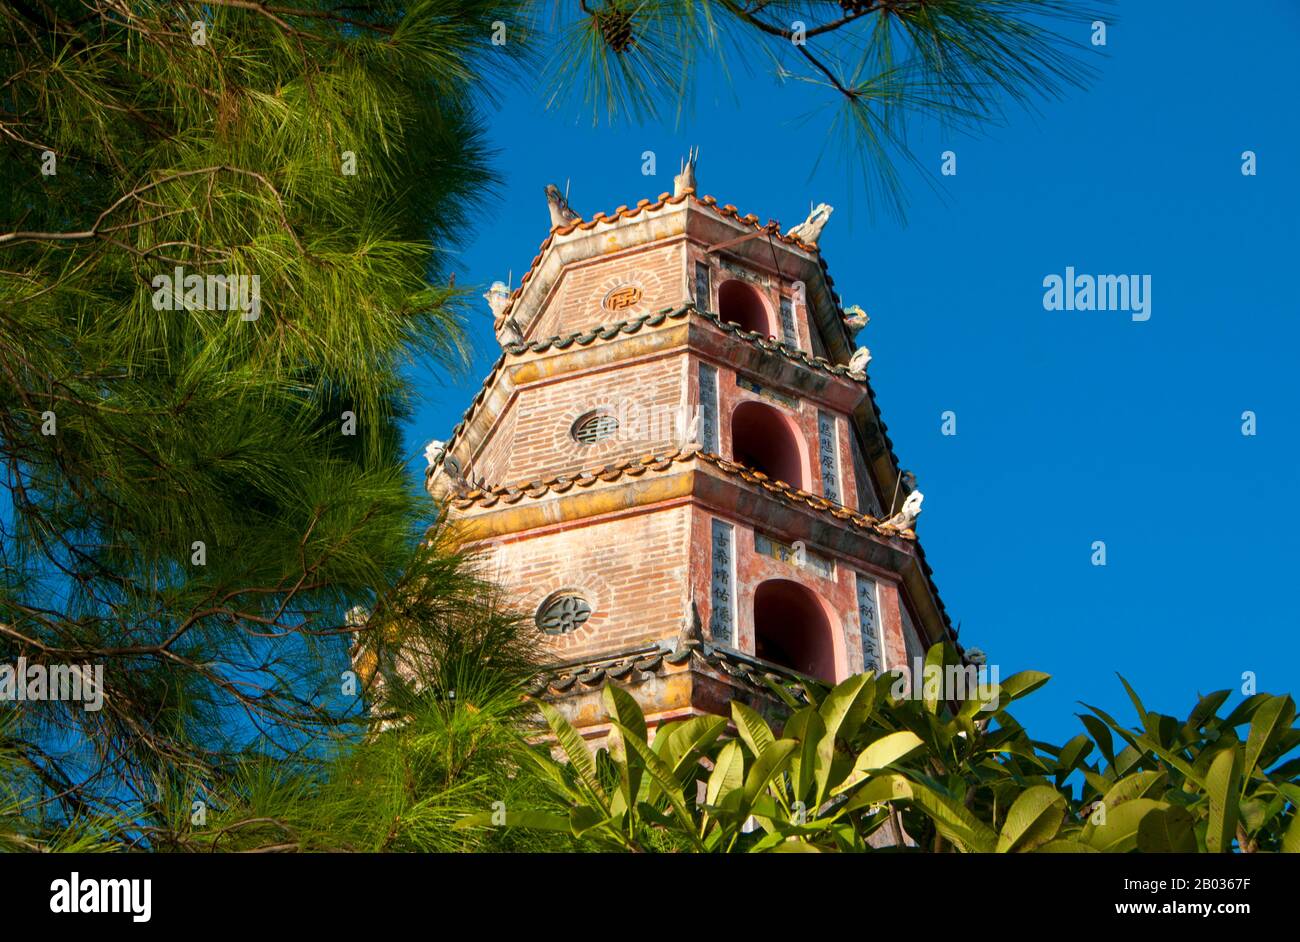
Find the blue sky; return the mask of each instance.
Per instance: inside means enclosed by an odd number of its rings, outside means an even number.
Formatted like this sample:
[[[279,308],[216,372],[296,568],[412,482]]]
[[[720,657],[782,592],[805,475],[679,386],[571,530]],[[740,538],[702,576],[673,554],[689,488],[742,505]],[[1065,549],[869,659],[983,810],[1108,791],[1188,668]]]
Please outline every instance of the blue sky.
[[[1083,731],[1073,715],[1082,699],[1134,720],[1115,672],[1126,675],[1152,708],[1184,716],[1199,692],[1240,687],[1243,672],[1254,671],[1263,692],[1300,691],[1300,665],[1292,655],[1298,617],[1288,598],[1298,564],[1296,348],[1300,346],[1296,270],[1300,140],[1294,104],[1300,5],[1274,0],[1236,17],[1219,4],[1120,4],[1094,86],[969,138],[918,125],[911,144],[943,195],[913,173],[906,177],[911,206],[906,224],[868,212],[861,185],[836,150],[826,151],[806,87],[778,88],[764,71],[697,78],[694,107],[678,121],[593,127],[589,112],[549,109],[534,86],[511,88],[493,119],[490,138],[505,185],[454,264],[459,285],[521,277],[548,230],[543,185],[570,181],[570,200],[583,217],[671,189],[671,177],[688,145],[700,146],[699,189],[784,228],[804,219],[810,199],[837,207],[820,245],[844,302],[863,305],[873,319],[859,339],[874,352],[869,374],[898,455],[927,497],[918,529],[940,591],[965,643],[983,648],[1006,676],[1025,667],[1048,671],[1055,679],[1015,712],[1037,737],[1060,741]],[[1150,274],[1151,318],[1135,324],[1125,312],[1044,311],[1042,279],[1071,265],[1080,273]],[[463,382],[421,374],[424,402],[408,433],[413,454],[455,425],[498,352],[484,302],[471,326],[476,362]],[[956,151],[958,175],[940,179],[940,153]],[[1258,175],[1241,175],[1242,151],[1257,152]],[[658,176],[641,175],[643,151],[657,152]],[[943,411],[957,414],[957,436],[940,434]],[[1240,433],[1245,409],[1259,417],[1255,437]],[[1107,566],[1090,563],[1095,540],[1106,542]]]

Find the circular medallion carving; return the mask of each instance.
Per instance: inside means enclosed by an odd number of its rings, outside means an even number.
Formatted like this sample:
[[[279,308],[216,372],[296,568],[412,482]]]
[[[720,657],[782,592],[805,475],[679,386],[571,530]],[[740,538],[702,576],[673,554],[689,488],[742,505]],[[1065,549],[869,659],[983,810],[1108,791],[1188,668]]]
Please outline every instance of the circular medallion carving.
[[[591,617],[591,608],[588,602],[579,595],[568,593],[558,593],[547,598],[539,608],[535,619],[538,627],[545,633],[553,635],[568,634],[580,628]]]
[[[610,438],[617,432],[619,425],[617,418],[605,410],[593,410],[582,415],[573,424],[570,430],[571,437],[583,445],[590,445]]]
[[[634,284],[623,284],[606,293],[602,305],[606,311],[619,312],[636,306],[642,298],[642,289]]]

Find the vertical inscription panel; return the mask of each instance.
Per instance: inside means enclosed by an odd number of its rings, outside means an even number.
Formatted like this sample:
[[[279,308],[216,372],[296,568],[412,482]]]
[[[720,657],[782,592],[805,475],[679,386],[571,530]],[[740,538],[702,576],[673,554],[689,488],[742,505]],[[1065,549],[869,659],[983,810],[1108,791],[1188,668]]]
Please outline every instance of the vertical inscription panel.
[[[863,672],[874,671],[878,674],[883,668],[879,631],[879,610],[876,581],[860,573],[855,573],[860,630],[863,658]]]
[[[709,266],[703,262],[695,262],[695,303],[698,310],[705,311],[710,310],[711,298],[710,271]]]
[[[823,496],[838,503],[841,502],[837,426],[835,416],[819,409],[818,415],[819,459],[821,472]]]
[[[798,339],[794,320],[792,299],[782,296],[779,301],[781,326],[783,343],[791,347],[798,348]]]
[[[699,408],[700,422],[699,437],[703,451],[714,454],[720,454],[718,413],[717,368],[705,363],[699,363],[699,391],[700,401]]]
[[[712,568],[710,602],[710,635],[714,642],[731,645],[734,637],[734,528],[730,524],[715,518],[712,523],[711,546]]]

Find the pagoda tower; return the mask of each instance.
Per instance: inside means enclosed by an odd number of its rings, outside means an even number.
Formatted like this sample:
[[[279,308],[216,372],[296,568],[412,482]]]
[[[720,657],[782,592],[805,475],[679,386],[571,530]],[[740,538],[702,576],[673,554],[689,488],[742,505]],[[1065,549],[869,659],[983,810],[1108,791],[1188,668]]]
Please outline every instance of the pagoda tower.
[[[870,354],[853,340],[868,318],[858,308],[842,309],[817,243],[831,210],[823,205],[787,232],[695,192],[693,159],[676,179],[674,192],[582,220],[553,186],[546,189],[553,227],[515,291],[498,282],[487,295],[502,353],[450,439],[431,445],[427,488],[447,509],[452,528],[544,635],[551,662],[532,693],[555,704],[586,737],[602,737],[608,728],[600,687],[620,683],[640,702],[651,724],[705,713],[726,713],[736,697],[769,716],[781,707],[769,684],[809,676],[829,682],[909,664],[937,640],[955,638],[913,529],[922,496],[895,457],[865,372]]]

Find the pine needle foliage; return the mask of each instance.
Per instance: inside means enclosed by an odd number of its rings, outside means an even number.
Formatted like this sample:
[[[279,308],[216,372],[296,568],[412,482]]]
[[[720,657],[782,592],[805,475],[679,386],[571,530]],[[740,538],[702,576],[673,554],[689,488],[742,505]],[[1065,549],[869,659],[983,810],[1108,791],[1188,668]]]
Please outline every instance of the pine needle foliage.
[[[338,742],[332,749],[286,761],[262,755],[240,755],[212,789],[210,781],[180,780],[167,790],[157,817],[162,823],[146,833],[152,849],[163,852],[429,852],[566,850],[575,844],[565,837],[502,829],[471,832],[453,827],[456,821],[484,807],[547,807],[554,803],[527,757],[531,750],[524,737],[536,733],[532,707],[520,693],[522,681],[534,672],[527,629],[517,616],[490,602],[476,612],[458,611],[434,623],[439,630],[404,633],[389,626],[379,661],[385,666],[369,697],[373,722],[359,740]]]
[[[549,67],[551,104],[583,103],[596,122],[681,115],[690,102],[694,78],[704,63],[718,64],[727,75],[767,65],[777,83],[798,82],[808,88],[809,111],[780,146],[804,150],[819,161],[825,143],[839,144],[848,165],[857,170],[870,206],[903,217],[907,203],[903,169],[923,170],[908,144],[908,121],[921,117],[968,133],[1004,119],[1009,106],[1030,108],[1087,86],[1096,75],[1091,27],[1112,4],[1107,0],[832,0],[785,2],[778,0],[581,0],[576,4],[534,0],[536,20],[560,34]],[[762,94],[750,83],[737,94]]]
[[[511,0],[418,0],[343,7],[312,0],[285,6],[218,0],[203,3],[21,0],[0,8],[0,555],[0,663],[103,665],[103,709],[65,701],[5,704],[5,750],[22,775],[6,808],[27,824],[13,835],[84,821],[122,821],[118,839],[149,848],[175,843],[176,809],[201,796],[260,795],[268,761],[312,784],[312,763],[363,736],[362,689],[348,693],[349,645],[405,633],[444,651],[464,642],[509,663],[528,659],[529,640],[513,628],[454,642],[489,597],[479,579],[437,539],[425,542],[428,500],[411,486],[399,426],[413,405],[412,367],[459,369],[465,360],[461,294],[447,285],[444,247],[457,244],[491,183],[480,116],[488,87],[517,70],[523,47],[491,45],[491,23],[511,13]],[[258,304],[243,307],[221,294],[189,296],[174,310],[158,292],[179,269],[186,276],[257,279]]]

